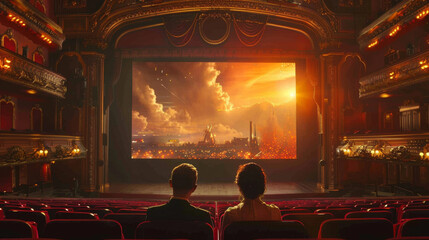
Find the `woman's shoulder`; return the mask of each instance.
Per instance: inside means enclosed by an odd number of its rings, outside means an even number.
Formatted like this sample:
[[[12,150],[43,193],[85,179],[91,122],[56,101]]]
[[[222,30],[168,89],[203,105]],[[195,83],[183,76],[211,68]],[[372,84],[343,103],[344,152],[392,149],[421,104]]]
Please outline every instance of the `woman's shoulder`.
[[[236,205],[228,208],[225,212],[225,214],[230,214],[234,213],[238,211],[242,208],[243,204],[244,203],[240,203]]]
[[[264,206],[265,205],[269,208],[275,211],[280,211],[279,207],[274,204],[268,204],[264,202]]]

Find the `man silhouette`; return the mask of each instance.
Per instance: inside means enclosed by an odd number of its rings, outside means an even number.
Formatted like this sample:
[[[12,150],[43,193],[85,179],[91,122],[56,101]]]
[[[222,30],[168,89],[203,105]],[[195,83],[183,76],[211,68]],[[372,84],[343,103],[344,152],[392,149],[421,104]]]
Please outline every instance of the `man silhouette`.
[[[208,223],[213,226],[212,220],[209,212],[191,205],[188,200],[197,187],[196,181],[197,183],[198,174],[197,170],[192,164],[182,163],[174,168],[171,173],[171,177],[169,181],[170,185],[173,189],[173,195],[168,203],[158,206],[148,208],[147,213],[147,221],[199,221]]]

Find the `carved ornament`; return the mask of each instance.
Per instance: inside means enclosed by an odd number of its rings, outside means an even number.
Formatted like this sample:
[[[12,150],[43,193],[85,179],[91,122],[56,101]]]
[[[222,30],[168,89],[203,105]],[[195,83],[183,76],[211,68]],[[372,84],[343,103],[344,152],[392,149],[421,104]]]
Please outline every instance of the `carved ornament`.
[[[301,4],[287,3],[282,3],[276,4],[265,1],[237,0],[196,0],[192,1],[184,0],[171,0],[167,2],[159,1],[126,1],[119,3],[118,1],[108,0],[98,12],[91,17],[89,22],[91,32],[103,39],[110,39],[118,29],[138,20],[171,14],[201,11],[210,11],[223,10],[227,9],[234,12],[245,12],[269,16],[276,18],[281,18],[305,26],[312,31],[318,37],[320,42],[328,42],[337,30],[336,21],[334,16],[320,1],[302,2]]]
[[[67,90],[65,84],[66,79],[63,77],[53,72],[38,64],[34,63],[28,59],[18,55],[9,52],[2,48],[0,48],[0,58],[7,58],[10,62],[10,68],[1,70],[0,80],[4,80],[20,85],[49,93],[58,97],[64,98],[64,96]]]
[[[363,77],[359,80],[360,86],[359,93],[359,97],[361,98],[369,96],[390,90],[394,88],[398,88],[409,85],[428,80],[427,68],[424,68],[425,64],[429,63],[429,51],[425,52],[407,60],[381,70]]]

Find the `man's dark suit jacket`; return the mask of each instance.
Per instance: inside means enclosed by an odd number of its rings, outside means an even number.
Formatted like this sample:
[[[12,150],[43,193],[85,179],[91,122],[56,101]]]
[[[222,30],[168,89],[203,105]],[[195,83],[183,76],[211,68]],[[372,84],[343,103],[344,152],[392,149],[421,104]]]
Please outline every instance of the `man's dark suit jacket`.
[[[150,221],[200,221],[208,223],[213,227],[213,223],[209,212],[203,209],[198,208],[193,206],[186,200],[172,198],[168,203],[158,206],[148,208],[147,213],[147,220]]]

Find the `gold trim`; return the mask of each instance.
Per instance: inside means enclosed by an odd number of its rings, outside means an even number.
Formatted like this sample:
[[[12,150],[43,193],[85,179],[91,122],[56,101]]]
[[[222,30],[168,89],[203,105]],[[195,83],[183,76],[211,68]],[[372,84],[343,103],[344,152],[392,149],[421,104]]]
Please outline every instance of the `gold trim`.
[[[132,32],[141,30],[149,28],[162,26],[165,24],[163,23],[156,23],[158,24],[154,24],[140,27],[131,29],[126,31],[125,31],[119,35],[116,39],[116,40],[114,44],[114,48],[117,48],[117,46],[121,38],[127,34]]]
[[[45,64],[45,58],[39,48],[38,46],[38,49],[37,49],[33,52],[32,57],[33,62],[37,62],[35,60],[35,54],[37,53],[42,57],[43,61],[42,65]]]
[[[63,52],[56,62],[55,67],[56,72],[58,72],[58,66],[59,64],[62,60],[64,56],[71,57],[71,56],[75,56],[77,57],[79,62],[81,63],[82,67],[83,74],[86,75],[86,65],[81,55],[77,52],[70,51],[68,52]]]
[[[6,33],[2,35],[1,38],[1,46],[6,49],[4,45],[4,38],[7,37],[12,41],[15,43],[15,51],[13,52],[18,53],[18,46],[17,42],[13,37],[9,37],[7,33]],[[7,50],[9,50],[8,48]]]
[[[315,48],[314,43],[314,41],[312,37],[305,31],[300,29],[287,26],[276,24],[271,23],[267,22],[266,25],[268,26],[275,27],[283,29],[292,30],[301,33],[307,37],[310,41],[313,49]]]
[[[227,40],[230,34],[231,26],[231,21],[227,20],[225,16],[213,15],[209,13],[205,16],[204,16],[199,24],[199,32],[202,39],[207,43],[213,45],[217,45],[221,44]],[[226,30],[224,34],[221,38],[217,39],[209,39],[206,35],[203,30],[205,21],[210,18],[219,18],[223,20],[225,22],[226,26]]]

